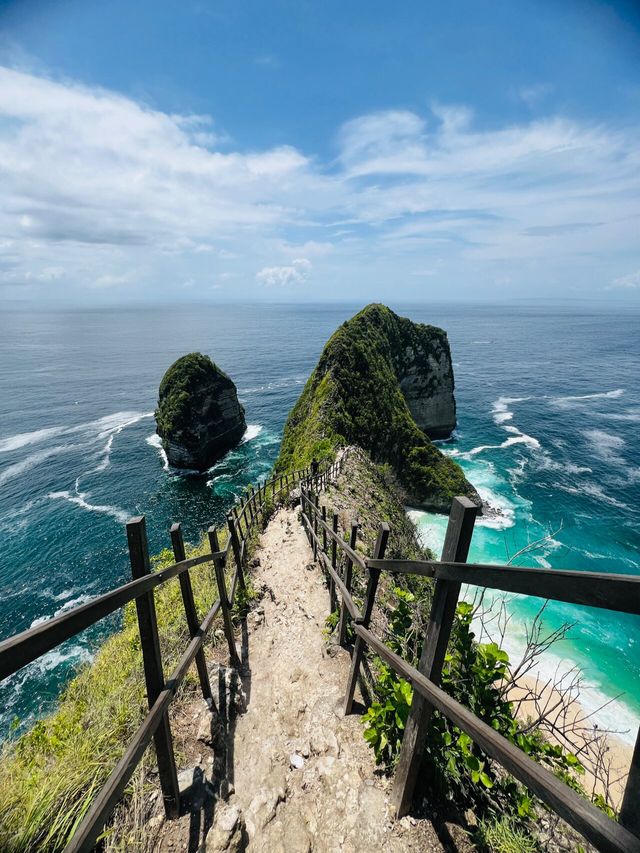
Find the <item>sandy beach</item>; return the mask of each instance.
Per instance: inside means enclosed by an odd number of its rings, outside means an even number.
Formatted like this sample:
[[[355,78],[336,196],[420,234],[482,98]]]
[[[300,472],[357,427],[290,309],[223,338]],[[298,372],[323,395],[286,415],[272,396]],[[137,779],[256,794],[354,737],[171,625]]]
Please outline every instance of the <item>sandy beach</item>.
[[[633,747],[614,733],[608,733],[595,727],[589,711],[576,698],[569,702],[563,701],[560,692],[543,680],[531,675],[519,679],[518,686],[510,688],[509,699],[514,702],[517,717],[524,721],[534,721],[544,715],[548,721],[544,728],[550,740],[559,744],[574,753],[584,763],[585,773],[580,778],[587,793],[606,795],[608,790],[607,799],[616,810],[620,807],[633,753]]]

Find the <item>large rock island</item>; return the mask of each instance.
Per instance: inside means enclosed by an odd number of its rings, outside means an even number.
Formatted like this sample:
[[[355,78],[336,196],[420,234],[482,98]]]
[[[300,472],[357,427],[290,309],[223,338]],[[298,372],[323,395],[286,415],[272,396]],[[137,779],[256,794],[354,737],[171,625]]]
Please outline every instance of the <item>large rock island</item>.
[[[383,305],[372,304],[341,326],[329,340],[286,424],[277,470],[283,471],[304,467],[314,459],[330,459],[340,446],[359,445],[376,463],[388,465],[404,491],[407,503],[420,508],[448,513],[454,495],[466,495],[480,505],[480,499],[458,465],[432,443],[431,439],[449,436],[456,425],[453,372],[447,334],[441,329],[400,317]]]
[[[158,407],[155,413],[157,432],[160,437],[170,465],[174,467],[204,471],[241,439],[246,429],[244,409],[238,400],[236,386],[227,374],[214,364],[210,358],[199,353],[191,353],[180,358],[167,370],[160,384]]]

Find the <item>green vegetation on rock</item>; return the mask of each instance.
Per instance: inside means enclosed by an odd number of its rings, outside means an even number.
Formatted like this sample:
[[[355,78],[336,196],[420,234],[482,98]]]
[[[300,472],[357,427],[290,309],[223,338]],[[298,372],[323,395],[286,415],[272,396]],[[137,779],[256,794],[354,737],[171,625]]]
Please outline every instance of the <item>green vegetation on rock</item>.
[[[378,463],[388,463],[404,489],[410,502],[421,507],[448,512],[453,496],[467,495],[478,501],[477,494],[457,464],[440,452],[414,420],[400,385],[407,359],[419,351],[426,395],[438,389],[429,387],[428,365],[450,355],[445,331],[435,327],[414,323],[398,316],[385,306],[375,304],[367,307],[341,326],[329,340],[286,424],[280,455],[276,467],[278,471],[290,471],[308,465],[312,459],[325,460],[332,459],[338,447],[354,444],[360,446]]]
[[[158,433],[161,437],[171,465],[202,470],[208,467],[225,452],[240,440],[246,428],[244,410],[238,401],[236,388],[231,378],[206,356],[196,352],[181,357],[168,368],[160,384],[158,405],[155,415]]]

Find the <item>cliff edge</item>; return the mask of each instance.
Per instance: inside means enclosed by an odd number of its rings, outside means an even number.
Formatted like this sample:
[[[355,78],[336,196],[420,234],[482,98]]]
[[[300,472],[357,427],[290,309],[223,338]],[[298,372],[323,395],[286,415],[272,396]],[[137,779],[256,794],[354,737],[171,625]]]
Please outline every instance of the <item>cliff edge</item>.
[[[314,458],[319,460],[333,458],[337,447],[354,444],[365,450],[376,463],[389,465],[406,494],[406,501],[416,507],[448,513],[454,495],[466,495],[479,504],[480,499],[458,465],[438,450],[430,438],[446,438],[456,425],[453,367],[446,332],[434,326],[415,323],[399,316],[383,305],[373,303],[344,323],[328,341],[313,372],[286,423],[277,470],[291,470],[308,465]]]
[[[158,407],[155,413],[158,434],[161,438],[170,466],[204,471],[241,439],[246,429],[244,409],[238,400],[236,386],[227,374],[212,362],[210,358],[199,353],[191,353],[180,358],[167,370],[160,384]]]

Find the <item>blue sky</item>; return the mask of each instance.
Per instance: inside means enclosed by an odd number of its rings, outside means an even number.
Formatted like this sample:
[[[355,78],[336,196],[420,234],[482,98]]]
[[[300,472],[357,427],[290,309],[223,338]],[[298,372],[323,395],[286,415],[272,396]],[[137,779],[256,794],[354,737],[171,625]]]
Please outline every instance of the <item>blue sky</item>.
[[[0,300],[92,304],[128,301],[272,300],[295,301],[581,299],[640,301],[640,7],[634,2],[425,2],[186,2],[0,1]]]

